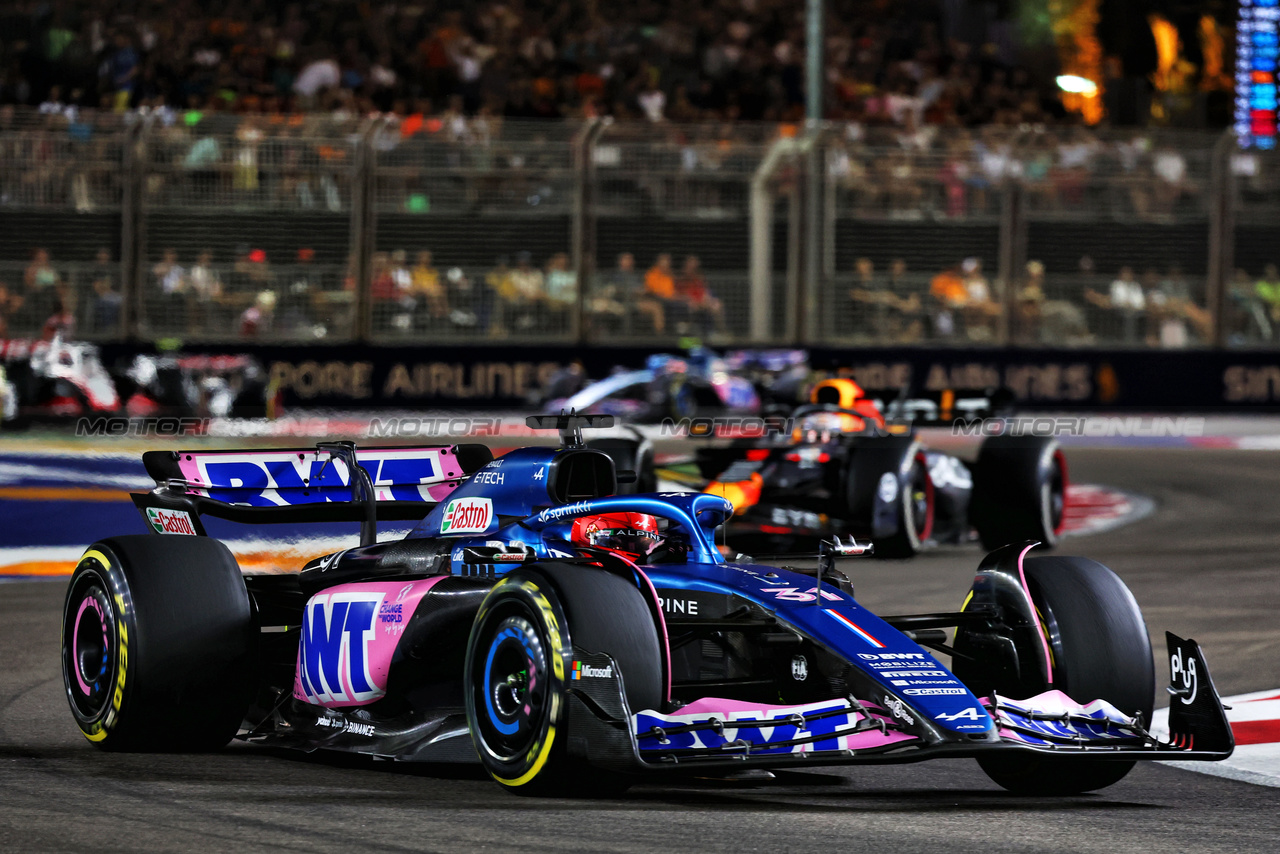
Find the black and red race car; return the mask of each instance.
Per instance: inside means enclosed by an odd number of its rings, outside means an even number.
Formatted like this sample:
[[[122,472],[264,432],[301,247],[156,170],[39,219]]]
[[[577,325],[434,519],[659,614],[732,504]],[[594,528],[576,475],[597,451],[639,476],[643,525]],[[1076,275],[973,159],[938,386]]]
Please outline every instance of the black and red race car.
[[[1052,547],[1062,531],[1068,475],[1065,458],[1056,440],[1049,437],[996,434],[985,438],[972,462],[924,446],[914,429],[924,423],[952,425],[954,419],[992,416],[991,394],[944,391],[935,400],[892,398],[867,393],[852,379],[834,378],[818,382],[810,392],[811,403],[795,410],[788,418],[764,422],[785,428],[698,449],[684,482],[733,501],[736,514],[728,529],[729,546],[747,553],[778,553],[809,549],[820,539],[832,535],[871,538],[880,557],[908,557],[932,545],[980,540],[987,549],[1030,538]],[[667,469],[665,477],[680,479],[680,469]]]

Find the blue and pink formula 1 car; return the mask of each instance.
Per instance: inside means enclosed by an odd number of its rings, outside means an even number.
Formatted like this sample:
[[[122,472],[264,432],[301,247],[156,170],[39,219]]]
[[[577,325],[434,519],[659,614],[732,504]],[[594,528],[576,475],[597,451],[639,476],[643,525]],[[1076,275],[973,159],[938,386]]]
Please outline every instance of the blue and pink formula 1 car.
[[[517,792],[601,793],[679,773],[973,757],[998,784],[1019,793],[1075,793],[1112,785],[1140,759],[1222,759],[1233,751],[1233,738],[1198,645],[1169,634],[1172,704],[1168,742],[1149,734],[1155,683],[1148,635],[1136,602],[1116,574],[1087,558],[1034,556],[1032,543],[1008,545],[985,557],[958,612],[879,616],[860,606],[835,560],[868,550],[851,542],[826,542],[815,569],[776,567],[722,555],[715,534],[733,510],[722,497],[703,493],[614,494],[634,476],[583,443],[574,421],[553,417],[530,420],[562,430],[563,448],[519,448],[496,460],[483,445],[357,450],[350,443],[326,443],[306,451],[152,452],[143,458],[158,487],[134,500],[156,535],[118,536],[86,550],[69,584],[63,631],[63,670],[70,707],[83,734],[102,748],[137,750],[218,748],[233,738],[303,750],[332,749],[401,760],[479,761],[500,784]],[[362,522],[361,545],[312,561],[293,575],[244,576],[226,546],[204,534],[201,515],[255,522],[318,520]],[[421,518],[407,538],[378,543],[377,520]]]

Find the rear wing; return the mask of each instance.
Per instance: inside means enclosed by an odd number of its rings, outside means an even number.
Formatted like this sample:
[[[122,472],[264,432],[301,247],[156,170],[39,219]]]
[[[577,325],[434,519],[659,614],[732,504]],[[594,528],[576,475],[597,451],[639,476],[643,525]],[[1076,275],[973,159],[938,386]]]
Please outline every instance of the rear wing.
[[[143,454],[144,468],[157,485],[151,492],[131,496],[150,527],[158,533],[204,534],[201,515],[247,524],[348,521],[365,523],[361,538],[373,538],[377,518],[392,521],[415,521],[422,518],[466,477],[493,459],[490,448],[477,444],[372,448],[360,451],[351,442],[331,442],[311,448],[216,451],[154,451]]]

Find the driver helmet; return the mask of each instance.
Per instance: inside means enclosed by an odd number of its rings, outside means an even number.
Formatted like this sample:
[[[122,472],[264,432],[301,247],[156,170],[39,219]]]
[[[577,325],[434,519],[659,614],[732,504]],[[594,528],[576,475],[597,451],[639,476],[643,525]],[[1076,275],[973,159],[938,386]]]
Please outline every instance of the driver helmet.
[[[632,512],[620,512],[580,517],[574,523],[571,534],[572,541],[579,544],[597,546],[630,555],[647,556],[661,541],[656,518],[651,515]]]

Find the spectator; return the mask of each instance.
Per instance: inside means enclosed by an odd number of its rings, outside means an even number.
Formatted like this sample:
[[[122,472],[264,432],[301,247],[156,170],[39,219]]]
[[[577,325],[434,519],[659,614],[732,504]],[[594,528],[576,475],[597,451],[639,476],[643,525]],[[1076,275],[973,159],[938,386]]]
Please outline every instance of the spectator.
[[[1263,274],[1254,286],[1256,296],[1263,304],[1267,312],[1267,317],[1274,331],[1280,328],[1280,273],[1276,264],[1270,263],[1265,265]]]
[[[867,329],[871,337],[876,337],[883,332],[888,311],[888,307],[884,297],[886,293],[879,285],[875,277],[874,261],[866,257],[860,257],[855,260],[854,283],[848,293],[851,310],[849,318],[840,318],[845,321],[842,325],[849,330]]]
[[[242,337],[251,338],[260,337],[270,331],[277,299],[274,291],[265,290],[258,293],[253,304],[246,309],[240,316],[240,333]]]
[[[55,300],[52,312],[42,325],[41,339],[47,341],[59,337],[64,340],[68,340],[74,337],[75,327],[75,317],[69,305],[59,295]]]
[[[965,296],[962,306],[965,322],[965,327],[968,339],[978,341],[991,341],[995,338],[994,322],[1001,312],[1000,305],[992,299],[988,282],[982,271],[981,261],[977,258],[972,257],[964,260],[962,266]]]
[[[1261,300],[1254,283],[1250,281],[1247,271],[1237,268],[1228,289],[1226,308],[1228,314],[1227,324],[1229,343],[1237,345],[1271,340],[1273,327],[1268,314],[1267,305]]]
[[[1118,337],[1123,343],[1132,344],[1139,343],[1142,324],[1146,307],[1146,300],[1142,286],[1136,279],[1130,266],[1122,266],[1116,279],[1112,281],[1108,295],[1102,295],[1088,288],[1085,293],[1086,299],[1098,306],[1109,310],[1109,337]]]
[[[53,312],[59,289],[62,284],[62,278],[52,266],[48,249],[38,248],[32,252],[32,261],[26,268],[24,274],[24,290],[21,301],[22,313],[27,325],[33,326],[44,321]]]
[[[569,258],[566,252],[557,252],[548,261],[545,283],[547,296],[554,307],[564,309],[571,307],[577,300],[577,274],[569,269]]]
[[[655,323],[654,334],[663,335],[668,325],[678,319],[684,319],[677,305],[675,283],[669,254],[663,253],[658,255],[653,266],[646,272],[644,280],[645,292],[645,299],[657,306],[659,310],[650,313]]]
[[[517,265],[507,276],[507,290],[499,295],[503,298],[504,328],[509,332],[528,334],[535,331],[544,315],[545,303],[545,278],[542,272],[532,266],[532,255],[527,250],[517,253]]]
[[[889,272],[884,290],[884,300],[888,310],[886,320],[887,340],[892,342],[911,343],[918,341],[922,337],[921,302],[919,294],[915,292],[909,279],[906,261],[900,257],[890,261]]]
[[[225,328],[229,324],[230,316],[225,313],[223,308],[224,298],[223,284],[219,273],[213,265],[213,256],[211,250],[205,249],[198,254],[196,262],[189,271],[187,278],[191,300],[190,305],[190,330],[194,332]]]
[[[956,333],[956,315],[966,305],[968,298],[968,289],[957,267],[953,265],[945,269],[932,278],[930,285],[930,294],[933,300],[933,333],[936,338],[951,339]]]
[[[724,329],[723,305],[711,292],[705,277],[700,270],[700,262],[697,256],[690,255],[685,258],[680,277],[675,285],[677,295],[688,307],[689,314],[696,328],[704,338]]]
[[[1173,264],[1168,267],[1166,275],[1160,282],[1158,290],[1163,306],[1167,328],[1162,327],[1161,339],[1164,346],[1183,346],[1176,344],[1168,343],[1171,339],[1166,336],[1182,336],[1184,344],[1193,339],[1208,340],[1213,337],[1213,319],[1210,313],[1198,305],[1192,293],[1191,286],[1179,265]]]
[[[593,337],[629,331],[628,316],[628,306],[634,303],[636,311],[644,314],[655,329],[659,322],[654,315],[661,313],[661,306],[650,300],[644,299],[641,280],[634,268],[634,255],[625,252],[618,255],[616,268],[600,277],[600,284],[595,288],[588,304],[588,320]]]
[[[448,315],[451,324],[456,331],[480,335],[486,331],[488,324],[489,309],[488,286],[476,286],[460,267],[451,267],[446,274],[446,290],[445,298],[450,309]]]
[[[449,304],[439,272],[432,264],[433,257],[431,252],[423,250],[417,253],[415,265],[410,273],[410,291],[415,299],[418,319],[416,326],[420,329],[424,329],[447,317],[449,312]]]
[[[372,259],[371,288],[372,312],[376,331],[388,332],[393,329],[404,331],[410,328],[411,317],[402,301],[406,295],[399,290],[393,276],[389,255],[384,252],[375,252]]]
[[[280,331],[287,334],[310,333],[313,328],[313,304],[320,290],[319,275],[314,265],[315,251],[305,247],[298,250],[294,267],[288,274],[288,282],[279,305],[280,311],[279,321],[277,325]]]
[[[102,334],[119,333],[123,298],[115,286],[115,266],[111,260],[110,253],[108,249],[99,249],[90,274],[90,288],[93,294],[90,303],[88,332]]]
[[[1043,307],[1046,300],[1044,289],[1045,269],[1043,263],[1034,259],[1026,264],[1024,279],[1016,294],[1010,326],[1013,344],[1034,344],[1041,343],[1041,325],[1043,317]]]
[[[569,261],[567,253],[560,252],[553,255],[548,261],[545,284],[550,325],[558,331],[567,330],[570,326],[569,318],[577,299],[577,274],[568,269]]]
[[[186,330],[188,320],[186,271],[178,262],[177,251],[171,247],[163,251],[161,260],[153,265],[152,273],[158,295],[154,303],[157,308],[157,315],[151,319],[157,328],[168,330]]]

